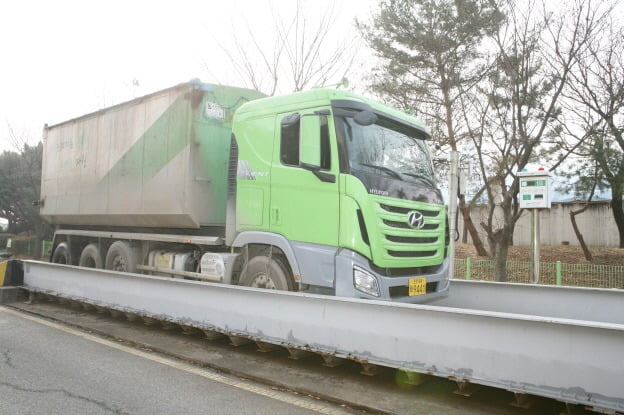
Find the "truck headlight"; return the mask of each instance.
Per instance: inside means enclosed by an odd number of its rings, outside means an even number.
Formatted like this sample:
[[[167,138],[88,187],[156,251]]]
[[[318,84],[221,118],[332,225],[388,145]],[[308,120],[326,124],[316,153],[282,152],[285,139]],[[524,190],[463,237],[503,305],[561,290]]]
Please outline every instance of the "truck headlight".
[[[353,280],[355,288],[360,291],[379,298],[380,294],[379,285],[377,279],[373,275],[366,271],[358,267],[354,267],[353,272]]]

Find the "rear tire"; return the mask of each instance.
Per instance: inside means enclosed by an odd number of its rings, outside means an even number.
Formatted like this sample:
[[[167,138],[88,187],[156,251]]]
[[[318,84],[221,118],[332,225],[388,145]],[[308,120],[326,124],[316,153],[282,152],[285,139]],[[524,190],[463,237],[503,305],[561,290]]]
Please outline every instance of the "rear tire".
[[[106,256],[105,265],[106,269],[110,270],[133,273],[137,273],[137,266],[140,261],[140,249],[128,242],[122,241],[116,241],[109,248]]]
[[[270,258],[267,256],[262,255],[251,258],[242,271],[239,285],[258,288],[271,289],[286,291],[294,291],[294,285],[292,277],[289,270],[280,260],[275,257]]]
[[[98,244],[88,244],[83,250],[80,257],[78,266],[83,267],[101,269],[103,266],[103,260],[99,248]]]
[[[53,254],[52,258],[52,262],[60,264],[72,265],[71,260],[71,254],[70,247],[68,242],[60,242],[56,247]]]

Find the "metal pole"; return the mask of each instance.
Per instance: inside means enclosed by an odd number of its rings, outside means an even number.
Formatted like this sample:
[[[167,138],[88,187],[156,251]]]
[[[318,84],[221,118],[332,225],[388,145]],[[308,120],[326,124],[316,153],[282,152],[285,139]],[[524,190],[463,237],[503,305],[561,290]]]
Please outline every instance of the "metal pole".
[[[531,260],[532,264],[531,277],[531,282],[535,284],[539,283],[540,261],[540,230],[539,209],[531,209]]]
[[[457,212],[458,175],[458,165],[459,153],[456,151],[451,151],[449,158],[450,163],[449,180],[449,197],[448,202],[449,208],[448,212],[449,228],[449,245],[448,249],[449,267],[449,278],[454,278],[455,258],[455,243],[456,225],[455,220]]]

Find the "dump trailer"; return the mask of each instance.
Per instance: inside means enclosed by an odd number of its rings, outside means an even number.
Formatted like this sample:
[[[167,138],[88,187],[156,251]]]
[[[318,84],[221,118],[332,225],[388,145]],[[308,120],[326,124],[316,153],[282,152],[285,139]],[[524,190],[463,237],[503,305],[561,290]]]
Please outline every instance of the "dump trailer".
[[[339,90],[319,89],[270,98],[256,91],[192,81],[43,129],[44,148],[40,207],[42,217],[56,227],[50,261],[77,266],[265,288],[404,302],[421,302],[447,295],[449,283],[447,250],[449,239],[446,209],[436,183],[427,144],[428,130],[418,119],[358,95]]]

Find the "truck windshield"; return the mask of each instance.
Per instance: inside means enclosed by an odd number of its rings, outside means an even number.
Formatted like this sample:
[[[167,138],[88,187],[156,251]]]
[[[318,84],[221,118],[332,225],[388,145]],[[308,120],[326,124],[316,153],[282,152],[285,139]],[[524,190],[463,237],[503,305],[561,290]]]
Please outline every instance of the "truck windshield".
[[[349,161],[351,169],[389,176],[407,182],[422,183],[434,186],[435,182],[429,153],[424,139],[425,135],[410,128],[403,128],[395,123],[386,122],[381,116],[375,124],[364,126],[357,124],[352,117],[344,117],[339,124],[343,126]]]

